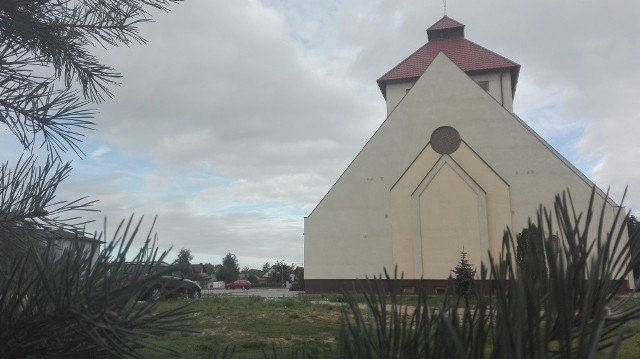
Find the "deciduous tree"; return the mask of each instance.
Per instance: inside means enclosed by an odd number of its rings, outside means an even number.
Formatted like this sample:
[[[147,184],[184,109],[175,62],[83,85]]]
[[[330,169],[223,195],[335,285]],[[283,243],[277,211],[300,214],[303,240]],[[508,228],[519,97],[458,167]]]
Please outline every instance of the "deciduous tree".
[[[190,277],[192,276],[191,263],[193,259],[193,255],[191,253],[190,249],[182,248],[179,252],[173,264],[174,264],[179,271],[185,276]]]
[[[239,276],[240,270],[237,258],[234,254],[228,252],[222,260],[222,267],[217,270],[216,274],[216,278],[221,281],[225,281],[227,283],[237,280]]]
[[[284,261],[277,261],[275,265],[273,265],[271,273],[268,282],[271,283],[279,283],[283,285],[287,282],[291,282],[291,278],[293,274],[293,270],[295,269],[295,264],[288,264]]]

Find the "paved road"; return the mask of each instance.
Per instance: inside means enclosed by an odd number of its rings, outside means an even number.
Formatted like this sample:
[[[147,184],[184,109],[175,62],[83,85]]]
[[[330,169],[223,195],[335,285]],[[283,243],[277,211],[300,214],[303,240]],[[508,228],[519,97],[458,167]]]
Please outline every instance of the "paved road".
[[[202,290],[202,296],[211,296],[224,294],[228,295],[239,296],[247,296],[245,297],[257,296],[265,298],[275,298],[294,297],[305,292],[301,291],[289,291],[288,289],[272,288],[252,288],[247,290],[241,289],[208,289]]]

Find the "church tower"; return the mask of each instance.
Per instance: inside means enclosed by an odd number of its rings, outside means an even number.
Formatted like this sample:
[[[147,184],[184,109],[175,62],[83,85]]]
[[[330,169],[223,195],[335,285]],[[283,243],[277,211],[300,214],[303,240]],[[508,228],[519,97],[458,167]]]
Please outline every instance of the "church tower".
[[[446,16],[445,16],[427,30],[428,42],[377,80],[380,89],[387,102],[387,115],[391,112],[429,66],[438,54],[442,52],[481,87],[486,91],[499,103],[509,111],[513,111],[513,102],[519,73],[520,65],[512,61],[468,40],[464,36],[464,25]]]

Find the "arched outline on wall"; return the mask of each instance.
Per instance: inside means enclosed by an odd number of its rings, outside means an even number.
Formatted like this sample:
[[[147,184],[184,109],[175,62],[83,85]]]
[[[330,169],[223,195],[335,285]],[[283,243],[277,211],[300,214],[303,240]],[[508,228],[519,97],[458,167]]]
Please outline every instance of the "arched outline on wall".
[[[414,249],[415,271],[416,277],[423,278],[423,264],[422,235],[420,207],[420,196],[426,189],[442,168],[447,165],[468,185],[477,196],[477,199],[480,237],[481,257],[482,262],[489,263],[488,252],[489,248],[488,233],[487,203],[486,192],[453,158],[452,158],[447,154],[440,156],[440,158],[423,179],[411,195],[414,231],[413,235]]]

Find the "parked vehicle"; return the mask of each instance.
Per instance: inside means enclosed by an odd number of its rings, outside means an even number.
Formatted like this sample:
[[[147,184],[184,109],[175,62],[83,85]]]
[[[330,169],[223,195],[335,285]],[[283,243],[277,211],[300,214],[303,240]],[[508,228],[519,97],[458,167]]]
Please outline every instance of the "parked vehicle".
[[[229,289],[249,289],[251,286],[251,282],[250,282],[246,280],[237,280],[234,282],[226,284],[226,288]]]
[[[150,286],[148,290],[144,292],[140,299],[143,300],[152,300],[154,301],[163,298],[171,297],[194,298],[201,298],[201,288],[199,284],[183,277],[179,277],[168,275],[158,277]]]
[[[146,289],[142,291],[139,299],[156,301],[162,298],[176,297],[189,298],[201,298],[201,287],[197,282],[187,279],[182,275],[177,275],[167,274],[156,277],[146,285]],[[162,270],[167,270],[168,264],[161,264],[148,270],[147,275],[157,273]],[[136,264],[129,264],[126,271],[132,274],[139,269]]]

